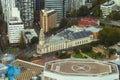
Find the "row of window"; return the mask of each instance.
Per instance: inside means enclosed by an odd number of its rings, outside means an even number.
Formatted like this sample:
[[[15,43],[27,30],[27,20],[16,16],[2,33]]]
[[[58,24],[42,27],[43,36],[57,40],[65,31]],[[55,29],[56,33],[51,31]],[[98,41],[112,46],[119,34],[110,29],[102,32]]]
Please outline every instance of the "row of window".
[[[88,42],[88,40],[85,40],[81,41],[75,42],[76,45],[84,44]]]

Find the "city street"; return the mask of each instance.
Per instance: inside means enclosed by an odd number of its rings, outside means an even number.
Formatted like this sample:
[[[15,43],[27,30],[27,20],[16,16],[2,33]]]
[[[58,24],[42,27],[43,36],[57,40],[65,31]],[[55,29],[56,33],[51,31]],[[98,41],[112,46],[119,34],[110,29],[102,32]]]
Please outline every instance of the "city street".
[[[101,19],[100,21],[101,23],[111,25],[116,26],[120,28],[120,21],[115,21],[111,20]]]

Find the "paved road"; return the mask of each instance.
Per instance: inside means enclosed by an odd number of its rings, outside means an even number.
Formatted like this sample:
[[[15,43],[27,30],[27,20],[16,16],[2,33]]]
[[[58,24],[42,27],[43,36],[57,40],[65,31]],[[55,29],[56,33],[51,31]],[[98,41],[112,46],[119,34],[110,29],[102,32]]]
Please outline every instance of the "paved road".
[[[12,53],[12,54],[16,56],[22,54],[27,55],[25,56],[31,57],[35,52],[36,54],[36,44],[32,45],[28,47],[26,47],[26,48],[14,53]],[[12,52],[8,52],[10,53]]]
[[[100,21],[101,23],[111,25],[116,26],[120,28],[120,21],[115,21],[102,19]]]

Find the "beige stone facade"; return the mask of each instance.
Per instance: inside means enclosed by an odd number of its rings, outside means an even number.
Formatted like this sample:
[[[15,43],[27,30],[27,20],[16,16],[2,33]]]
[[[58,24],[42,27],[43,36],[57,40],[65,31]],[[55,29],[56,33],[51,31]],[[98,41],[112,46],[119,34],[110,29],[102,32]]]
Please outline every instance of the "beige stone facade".
[[[41,11],[40,14],[40,24],[41,28],[43,28],[45,33],[46,32],[47,32],[51,29],[56,27],[56,23],[57,13],[54,11],[56,10],[50,9],[51,10],[45,9]]]

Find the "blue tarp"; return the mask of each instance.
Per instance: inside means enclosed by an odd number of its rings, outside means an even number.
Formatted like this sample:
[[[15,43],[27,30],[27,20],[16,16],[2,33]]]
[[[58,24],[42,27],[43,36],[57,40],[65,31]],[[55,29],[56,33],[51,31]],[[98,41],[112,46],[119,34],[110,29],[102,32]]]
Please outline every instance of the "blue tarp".
[[[6,72],[8,76],[8,79],[10,80],[14,80],[15,76],[16,76],[20,74],[20,68],[16,66],[12,66],[11,64],[6,65],[8,66],[8,68]]]

